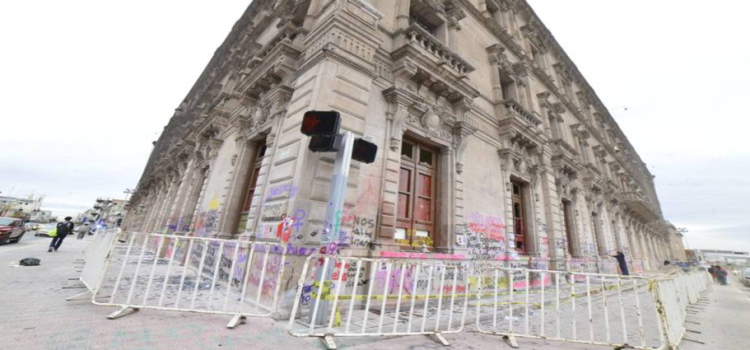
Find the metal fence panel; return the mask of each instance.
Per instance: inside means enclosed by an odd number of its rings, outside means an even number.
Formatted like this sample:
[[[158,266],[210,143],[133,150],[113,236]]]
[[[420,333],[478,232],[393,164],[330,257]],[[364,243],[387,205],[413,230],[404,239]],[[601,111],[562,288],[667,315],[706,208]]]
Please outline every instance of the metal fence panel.
[[[419,261],[328,256],[316,254],[309,256],[304,265],[289,323],[289,334],[302,337],[308,336],[325,338],[327,346],[334,348],[333,337],[435,335],[442,343],[447,344],[442,334],[459,332],[463,329],[469,304],[469,272],[466,264],[437,261]]]
[[[637,349],[656,349],[664,342],[649,280],[643,278],[617,275],[522,269],[503,267],[498,264],[485,264],[477,267],[474,277],[479,287],[476,296],[476,327],[480,332],[505,336],[515,343],[514,337],[534,338],[619,347],[630,346]]]
[[[84,252],[84,258],[85,262],[80,279],[86,286],[90,292],[93,292],[103,276],[103,265],[120,230],[118,229],[111,229],[109,230],[97,231],[92,239],[87,246]]]
[[[276,310],[285,260],[285,248],[282,244],[167,235],[148,233],[131,233],[120,235],[103,267],[103,277],[92,301],[98,305],[118,306],[137,310],[141,308],[248,316],[269,316]]]

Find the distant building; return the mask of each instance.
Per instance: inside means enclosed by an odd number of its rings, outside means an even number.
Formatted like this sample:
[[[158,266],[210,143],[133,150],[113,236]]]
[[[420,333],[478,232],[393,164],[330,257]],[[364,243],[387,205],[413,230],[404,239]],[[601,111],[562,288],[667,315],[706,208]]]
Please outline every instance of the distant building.
[[[30,215],[28,219],[31,222],[44,223],[48,223],[55,220],[54,219],[54,218],[51,211],[47,210],[36,210],[38,211],[33,211]]]
[[[26,221],[30,220],[31,215],[36,212],[40,211],[41,205],[44,197],[33,197],[33,195],[29,195],[28,197],[16,197],[0,196],[0,216],[21,218]]]
[[[119,199],[98,198],[92,208],[87,210],[83,213],[79,214],[77,221],[81,223],[86,222],[94,222],[98,228],[111,228],[121,226],[123,219],[127,213],[128,207],[128,201]]]
[[[709,264],[733,265],[750,266],[750,252],[746,252],[727,250],[694,250],[689,253],[697,260]]]

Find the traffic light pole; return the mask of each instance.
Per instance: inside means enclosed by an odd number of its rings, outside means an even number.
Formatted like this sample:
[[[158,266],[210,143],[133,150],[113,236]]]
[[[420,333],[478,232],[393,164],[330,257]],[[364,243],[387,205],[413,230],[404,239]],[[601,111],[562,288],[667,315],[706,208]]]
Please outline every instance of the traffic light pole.
[[[341,143],[338,148],[336,156],[329,195],[324,232],[321,242],[321,247],[328,247],[325,254],[335,254],[336,249],[340,236],[340,229],[348,180],[349,170],[351,165],[354,140],[354,136],[350,131],[345,131],[341,138]]]
[[[325,255],[335,255],[337,251],[340,238],[340,231],[349,173],[352,160],[352,156],[354,141],[354,136],[350,131],[345,131],[340,139],[340,143],[336,155],[329,194],[325,225],[321,239],[321,248],[325,248]],[[325,300],[321,300],[315,321],[315,325],[324,325],[330,312],[330,302]],[[325,274],[324,281],[332,281],[333,272],[335,268],[335,264],[329,264],[326,270],[318,269],[315,277],[315,281],[321,281],[322,274]],[[326,287],[322,285],[318,287],[318,293],[322,293]],[[340,266],[340,273],[346,273],[345,266]],[[310,314],[310,321],[312,321],[312,314]]]

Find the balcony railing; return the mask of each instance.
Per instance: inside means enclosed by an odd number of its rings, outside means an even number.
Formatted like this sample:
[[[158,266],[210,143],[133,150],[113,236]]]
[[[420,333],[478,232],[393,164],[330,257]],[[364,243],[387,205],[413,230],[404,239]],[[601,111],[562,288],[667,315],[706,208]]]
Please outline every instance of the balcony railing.
[[[656,207],[651,204],[643,195],[637,192],[629,191],[631,192],[622,192],[618,193],[617,197],[619,201],[623,204],[627,206],[632,210],[648,218],[653,219],[659,219],[659,212]]]
[[[405,34],[408,45],[420,48],[433,56],[439,62],[446,65],[460,75],[464,75],[473,71],[475,68],[451,50],[426,30],[414,23],[406,29]]]
[[[522,120],[526,123],[528,123],[534,126],[539,126],[542,122],[541,118],[528,111],[524,108],[516,101],[511,99],[506,99],[503,103],[506,108],[506,113],[509,117],[514,118],[518,118]]]

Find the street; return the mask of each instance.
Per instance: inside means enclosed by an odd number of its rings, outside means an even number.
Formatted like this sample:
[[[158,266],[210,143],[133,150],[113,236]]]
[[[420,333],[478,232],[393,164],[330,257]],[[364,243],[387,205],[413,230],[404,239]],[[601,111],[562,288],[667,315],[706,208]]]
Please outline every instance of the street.
[[[95,306],[86,299],[65,302],[65,298],[86,291],[85,287],[77,280],[82,264],[82,253],[92,236],[77,241],[73,235],[66,238],[59,252],[45,252],[50,238],[27,234],[19,243],[0,246],[0,259],[6,262],[0,271],[0,287],[3,291],[3,305],[0,312],[1,325],[7,336],[0,339],[0,349],[169,349],[177,346],[187,349],[232,349],[236,348],[273,349],[279,348],[322,349],[322,343],[315,338],[296,338],[288,335],[285,329],[286,321],[262,318],[249,319],[247,324],[231,330],[225,328],[228,316],[147,310],[116,320],[107,320],[106,316],[115,309],[109,307]],[[713,293],[708,297],[711,301],[699,315],[690,315],[690,319],[707,318],[698,329],[715,323],[720,329],[702,341],[711,341],[716,347],[684,341],[685,349],[739,349],[739,341],[731,341],[724,333],[742,334],[743,325],[747,324],[750,306],[748,290],[736,281],[730,286],[713,286]],[[444,348],[437,343],[423,336],[382,338],[336,338],[340,348],[355,349],[377,348],[412,349]],[[468,321],[465,331],[445,336],[454,348],[469,349],[509,348],[500,337],[481,334],[475,331],[472,322]],[[530,339],[518,339],[522,349],[606,349],[598,346],[577,345]],[[28,257],[41,258],[41,265],[36,267],[16,266],[19,260]],[[690,334],[700,340],[707,335]]]

